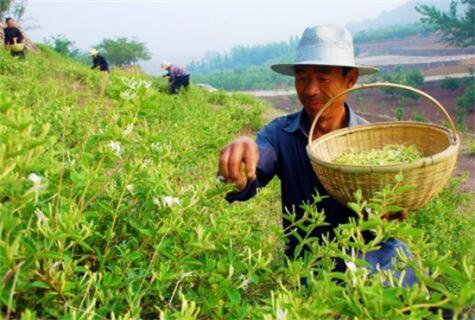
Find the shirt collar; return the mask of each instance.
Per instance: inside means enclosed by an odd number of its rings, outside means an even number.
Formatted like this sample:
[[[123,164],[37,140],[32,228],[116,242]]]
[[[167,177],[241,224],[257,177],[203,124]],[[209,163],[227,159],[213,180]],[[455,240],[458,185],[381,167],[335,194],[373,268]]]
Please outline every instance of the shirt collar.
[[[296,116],[289,120],[283,129],[288,132],[293,133],[299,131],[308,137],[308,132],[311,124],[306,113],[304,109],[296,114]],[[345,107],[348,112],[348,122],[346,127],[351,127],[356,126],[359,124],[357,120],[357,116],[354,110],[345,102]]]

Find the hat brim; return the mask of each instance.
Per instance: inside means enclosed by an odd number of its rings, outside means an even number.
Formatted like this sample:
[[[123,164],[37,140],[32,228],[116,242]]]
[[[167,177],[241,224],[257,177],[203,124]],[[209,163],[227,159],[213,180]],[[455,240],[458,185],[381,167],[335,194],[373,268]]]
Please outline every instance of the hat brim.
[[[271,69],[277,73],[289,76],[295,76],[295,67],[300,65],[304,65],[306,66],[310,65],[319,66],[329,66],[346,67],[357,68],[359,71],[359,75],[367,75],[375,73],[379,71],[379,69],[375,67],[362,65],[340,65],[320,63],[310,62],[309,63],[303,62],[305,63],[291,64],[277,64],[271,65]]]

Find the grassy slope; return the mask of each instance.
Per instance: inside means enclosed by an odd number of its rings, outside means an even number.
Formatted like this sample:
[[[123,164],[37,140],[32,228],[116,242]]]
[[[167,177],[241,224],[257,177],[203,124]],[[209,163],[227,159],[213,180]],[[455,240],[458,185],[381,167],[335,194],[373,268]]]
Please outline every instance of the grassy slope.
[[[277,183],[273,184],[252,201],[242,204],[229,205],[222,199],[228,188],[216,181],[218,149],[241,131],[252,132],[261,126],[262,103],[248,96],[204,92],[194,88],[178,97],[162,93],[163,83],[137,75],[113,72],[107,96],[99,97],[96,88],[99,82],[98,74],[43,48],[41,55],[31,55],[25,62],[16,62],[2,52],[0,59],[0,110],[3,114],[0,124],[0,216],[0,314],[14,316],[69,317],[86,315],[98,318],[115,316],[153,318],[160,314],[184,319],[277,316],[286,313],[289,317],[327,315],[365,316],[369,312],[378,317],[394,316],[396,311],[380,307],[396,303],[398,307],[424,300],[417,288],[411,298],[409,290],[398,289],[388,294],[400,297],[401,304],[388,299],[380,282],[367,283],[358,294],[349,286],[344,289],[329,281],[327,272],[314,282],[316,290],[298,288],[301,276],[309,276],[308,268],[300,262],[284,265],[281,252],[282,244],[279,219],[280,203]],[[421,255],[425,266],[434,263],[434,247],[444,244],[440,252],[448,254],[446,265],[461,264],[462,258],[469,251],[473,229],[464,217],[453,218],[454,205],[467,201],[450,190],[409,222],[429,232],[430,247],[402,227],[375,220],[376,224],[406,239],[416,255]],[[458,274],[453,278],[441,270],[442,280],[456,295],[467,278]],[[442,220],[434,220],[435,229],[423,222],[438,214]],[[323,249],[323,256],[331,254],[331,249]],[[34,182],[32,172],[41,179]]]

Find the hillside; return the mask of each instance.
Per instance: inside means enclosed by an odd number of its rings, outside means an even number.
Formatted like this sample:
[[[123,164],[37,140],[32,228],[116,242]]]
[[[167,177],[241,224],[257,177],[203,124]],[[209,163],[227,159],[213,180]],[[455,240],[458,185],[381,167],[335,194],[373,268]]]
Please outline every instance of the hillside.
[[[369,19],[357,22],[349,23],[345,26],[352,32],[357,32],[367,30],[373,30],[398,25],[405,25],[418,22],[420,18],[420,14],[414,9],[418,5],[430,5],[434,6],[440,10],[447,11],[450,6],[450,0],[410,0],[405,3],[391,10],[383,12],[373,19]]]
[[[246,203],[229,205],[223,198],[233,188],[220,182],[216,176],[218,153],[223,145],[240,133],[254,134],[262,125],[263,102],[246,95],[219,92],[209,93],[194,87],[176,96],[167,95],[163,80],[113,69],[105,97],[98,94],[99,74],[40,45],[40,53],[28,55],[26,61],[19,61],[0,50],[0,318],[13,319],[85,318],[96,319],[226,319],[367,318],[421,318],[433,315],[428,309],[441,306],[458,314],[468,312],[473,303],[474,280],[473,221],[468,212],[471,198],[455,191],[460,179],[454,179],[439,197],[401,223],[381,219],[382,212],[391,209],[384,199],[363,222],[363,203],[357,204],[360,218],[338,228],[336,240],[321,244],[309,237],[301,241],[312,246],[306,259],[288,260],[283,257],[284,236],[298,228],[309,230],[320,225],[323,213],[310,204],[302,221],[287,215],[293,222],[289,230],[282,231],[278,185],[275,180],[254,199]],[[366,263],[354,256],[355,249],[365,253],[377,248],[379,240],[392,237],[404,239],[414,256],[411,265],[418,277],[421,286],[401,287],[390,272],[377,271],[369,277]],[[343,258],[351,268],[343,273],[332,272],[333,258]],[[379,236],[365,244],[361,237],[362,231],[373,231]]]

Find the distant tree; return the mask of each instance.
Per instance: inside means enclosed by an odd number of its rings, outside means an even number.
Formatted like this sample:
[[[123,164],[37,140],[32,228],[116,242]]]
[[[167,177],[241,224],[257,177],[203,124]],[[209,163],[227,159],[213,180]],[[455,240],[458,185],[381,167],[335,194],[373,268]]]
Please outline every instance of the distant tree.
[[[87,53],[75,47],[75,42],[69,39],[64,35],[60,34],[55,36],[52,36],[48,39],[44,40],[45,44],[53,48],[57,52],[62,55],[75,59],[75,60],[85,64],[89,64],[91,60]]]
[[[120,66],[127,66],[132,65],[136,63],[141,60],[149,60],[151,56],[147,48],[145,43],[140,42],[135,39],[130,40],[124,37],[120,37],[115,39],[105,39],[99,44],[95,48],[106,56],[109,63],[113,65]]]
[[[77,54],[79,50],[74,46],[74,42],[66,37],[65,35],[60,34],[55,36],[51,36],[50,38],[45,40],[45,44],[46,44],[50,46],[57,52],[61,54],[66,56],[73,57]]]
[[[449,12],[442,12],[435,7],[430,5],[422,5],[416,6],[416,10],[422,15],[421,21],[435,27],[441,37],[442,42],[449,45],[464,47],[475,45],[475,0],[460,0],[462,1],[451,0]],[[458,15],[458,6],[460,3],[463,10],[464,8],[464,15]]]
[[[2,23],[4,19],[8,16],[12,16],[16,21],[20,21],[24,14],[25,10],[25,4],[26,0],[0,0],[0,19]]]

